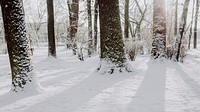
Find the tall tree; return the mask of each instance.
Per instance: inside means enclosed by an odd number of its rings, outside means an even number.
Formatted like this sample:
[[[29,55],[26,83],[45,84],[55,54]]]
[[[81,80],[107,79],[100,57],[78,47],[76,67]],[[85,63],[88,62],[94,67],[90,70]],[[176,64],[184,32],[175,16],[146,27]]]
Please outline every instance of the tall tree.
[[[122,34],[119,11],[119,1],[117,0],[99,0],[99,8],[100,26],[100,40],[101,52],[100,56],[101,60],[101,64],[99,68],[97,69],[105,73],[109,73],[111,74],[115,71],[121,72],[124,71],[128,71],[126,63],[126,58],[124,49],[124,45],[123,41]]]
[[[23,0],[0,0],[1,4],[3,19],[4,22],[5,36],[7,42],[7,46],[9,55],[10,64],[12,75],[12,90],[15,92],[26,91],[28,87],[26,86],[33,84],[34,82],[33,77],[34,79],[33,67],[31,64],[31,60],[30,55],[28,51],[29,50],[28,39],[26,33],[24,18]]]
[[[56,57],[56,51],[55,38],[54,23],[54,11],[53,0],[47,0],[47,4],[48,16],[48,55],[51,56]]]
[[[166,22],[165,5],[165,0],[154,0],[153,2],[154,7],[153,14],[153,38],[152,49],[151,54],[154,59],[156,59],[160,57],[165,57],[166,53],[165,55],[166,43]]]
[[[188,8],[190,0],[185,0],[183,8],[183,10],[180,23],[179,28],[179,34],[177,36],[175,44],[174,55],[173,57],[175,61],[179,61],[180,54],[181,50],[182,41],[184,37],[183,38],[184,34],[186,25],[188,12]]]
[[[91,6],[91,0],[87,0],[87,5],[88,19],[88,56],[90,57],[92,54],[94,49],[93,48],[93,43],[92,32],[93,34],[92,29],[92,19]]]
[[[194,26],[195,24],[194,29],[194,41],[193,46],[194,44],[194,49],[198,48],[197,47],[197,34],[198,32],[197,27],[198,23],[199,9],[199,0],[196,0],[196,6],[195,17],[195,21]]]
[[[94,9],[94,48],[96,52],[97,50],[97,43],[98,29],[98,0],[95,0]]]
[[[124,37],[126,40],[129,36],[129,0],[125,0],[125,7],[124,11],[125,19],[124,32]]]
[[[79,12],[79,0],[69,0],[67,1],[68,5],[69,13],[69,18],[70,24],[68,30],[68,35],[72,44],[70,45],[72,48],[74,56],[75,54],[76,56],[77,47],[76,40],[76,36],[78,28],[78,24]]]
[[[193,4],[192,15],[190,29],[189,35],[189,39],[188,42],[189,40],[188,45],[188,49],[190,49],[191,40],[193,27],[194,15],[195,1],[196,0],[193,0]]]
[[[178,2],[180,1],[176,0],[175,5],[175,17],[174,21],[175,19],[174,24],[174,36],[176,36],[177,35],[177,31],[178,27],[177,28],[178,22]]]

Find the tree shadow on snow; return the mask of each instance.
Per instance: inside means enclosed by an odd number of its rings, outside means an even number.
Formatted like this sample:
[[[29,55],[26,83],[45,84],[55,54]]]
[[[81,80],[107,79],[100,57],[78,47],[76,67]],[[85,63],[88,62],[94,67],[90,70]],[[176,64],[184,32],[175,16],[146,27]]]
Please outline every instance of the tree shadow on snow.
[[[144,78],[142,83],[136,93],[132,101],[129,105],[127,109],[127,112],[164,112],[165,94],[165,89],[166,71],[166,64],[160,60],[150,60],[148,63],[148,69],[147,69],[145,78]]]
[[[45,112],[50,110],[50,112],[56,112],[59,108],[59,111],[66,112],[70,112],[74,111],[78,109],[84,104],[107,88],[111,87],[115,84],[130,77],[130,76],[122,74],[120,75],[103,75],[95,73],[92,73],[85,79],[79,83],[75,85],[70,88],[65,90],[58,94],[56,94],[53,96],[33,106],[26,110],[27,111],[32,110],[37,107],[37,111],[43,111]],[[45,107],[47,108],[44,108]]]
[[[179,72],[180,77],[182,78],[184,82],[188,85],[197,96],[198,99],[200,99],[200,86],[194,79],[189,76],[190,75],[186,73],[181,66],[177,63],[176,66],[173,66],[176,68],[177,72]],[[193,72],[191,73],[195,73],[197,72]],[[199,73],[198,75],[200,75]]]
[[[0,112],[3,107],[4,109],[4,106],[10,106],[8,105],[13,104],[17,102],[18,101],[25,99],[29,97],[32,97],[39,94],[39,92],[26,93],[20,92],[21,93],[14,92],[10,90],[11,91],[9,91],[6,93],[0,96]]]

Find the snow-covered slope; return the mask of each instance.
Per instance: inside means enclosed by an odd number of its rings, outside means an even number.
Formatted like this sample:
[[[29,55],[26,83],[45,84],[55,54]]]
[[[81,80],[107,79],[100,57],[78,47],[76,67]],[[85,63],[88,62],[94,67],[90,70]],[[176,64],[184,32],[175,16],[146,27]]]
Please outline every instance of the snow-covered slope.
[[[99,60],[97,56],[89,59],[83,62],[79,61],[77,57],[72,55],[71,51],[69,51],[63,48],[58,48],[58,59],[47,58],[47,48],[43,47],[44,48],[36,48],[33,60],[36,76],[37,74],[37,80],[41,87],[40,93],[24,94],[14,94],[9,92],[10,88],[11,80],[8,57],[7,55],[0,55],[0,112],[199,112],[200,110],[200,51],[196,50],[189,51],[184,63],[176,63],[168,60],[164,61],[154,61],[150,60],[149,56],[138,56],[134,62],[130,62],[135,71],[129,74],[124,74],[104,75],[96,73],[95,69],[97,68]]]

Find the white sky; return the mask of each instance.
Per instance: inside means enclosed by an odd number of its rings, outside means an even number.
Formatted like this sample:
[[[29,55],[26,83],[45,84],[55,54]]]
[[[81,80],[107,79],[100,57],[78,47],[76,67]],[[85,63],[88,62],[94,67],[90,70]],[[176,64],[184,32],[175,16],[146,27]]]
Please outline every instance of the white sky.
[[[165,0],[166,2],[166,7],[167,5],[166,9],[167,13],[169,10],[170,8],[170,10],[175,7],[174,4],[171,4],[176,1],[174,0]],[[32,4],[30,4],[33,9],[36,8],[37,8],[37,2],[41,0],[24,0],[24,2],[28,1]],[[191,20],[192,5],[193,3],[192,4],[193,0],[190,0],[190,4],[188,16],[188,22],[192,21]],[[179,0],[179,9],[178,14],[179,12],[179,18],[180,18],[182,11],[183,6],[182,8],[183,5],[181,4],[183,4],[185,0]],[[150,3],[153,1],[151,0],[145,0],[148,2],[146,3]],[[199,23],[200,25],[200,22]]]

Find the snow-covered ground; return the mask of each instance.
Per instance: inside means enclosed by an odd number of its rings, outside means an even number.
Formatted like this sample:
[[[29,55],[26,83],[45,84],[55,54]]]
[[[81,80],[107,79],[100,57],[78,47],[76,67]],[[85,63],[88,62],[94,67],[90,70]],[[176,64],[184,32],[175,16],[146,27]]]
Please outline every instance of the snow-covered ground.
[[[37,78],[37,80],[41,86],[42,92],[35,94],[13,94],[8,91],[10,90],[11,78],[8,57],[9,56],[0,54],[0,112],[200,112],[200,51],[194,50],[189,51],[184,63],[176,63],[168,60],[166,61],[151,61],[148,55],[144,56],[138,56],[134,62],[130,62],[135,71],[129,74],[125,74],[103,75],[95,72],[99,61],[97,56],[88,59],[82,62],[72,55],[71,51],[62,48],[58,48],[58,59],[47,58],[47,48],[43,47],[35,49],[35,54],[33,57],[33,61]]]

